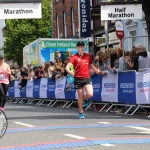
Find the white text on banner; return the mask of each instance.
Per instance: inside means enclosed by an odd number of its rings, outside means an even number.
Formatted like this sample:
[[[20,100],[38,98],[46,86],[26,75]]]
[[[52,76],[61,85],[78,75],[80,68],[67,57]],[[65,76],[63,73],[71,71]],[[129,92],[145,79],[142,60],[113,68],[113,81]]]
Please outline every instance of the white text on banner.
[[[17,81],[15,83],[15,97],[20,97],[20,90],[18,84],[21,82]]]
[[[55,98],[61,99],[65,99],[65,95],[64,91],[66,82],[66,77],[62,77],[64,78],[57,79],[56,82],[55,94]]]
[[[40,84],[40,88],[39,92],[40,90],[39,97],[42,98],[47,98],[47,85],[48,79],[46,78],[41,78]]]
[[[28,81],[26,87],[26,97],[31,98],[33,98],[33,81],[29,80]]]
[[[118,102],[118,74],[112,75],[114,74],[110,75],[109,74],[105,76],[104,76],[102,80],[102,91],[101,98],[102,96],[102,101],[114,102]]]
[[[141,73],[136,73],[136,103],[139,104],[150,104],[150,72],[148,71],[146,72]]]

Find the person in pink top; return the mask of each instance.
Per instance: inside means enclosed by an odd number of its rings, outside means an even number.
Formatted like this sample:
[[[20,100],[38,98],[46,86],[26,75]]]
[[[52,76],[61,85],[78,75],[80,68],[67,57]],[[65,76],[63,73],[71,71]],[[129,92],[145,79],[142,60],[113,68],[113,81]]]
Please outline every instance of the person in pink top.
[[[0,110],[3,111],[4,111],[4,107],[6,100],[6,95],[8,90],[9,82],[9,76],[11,75],[11,71],[9,65],[4,62],[4,53],[0,51]]]

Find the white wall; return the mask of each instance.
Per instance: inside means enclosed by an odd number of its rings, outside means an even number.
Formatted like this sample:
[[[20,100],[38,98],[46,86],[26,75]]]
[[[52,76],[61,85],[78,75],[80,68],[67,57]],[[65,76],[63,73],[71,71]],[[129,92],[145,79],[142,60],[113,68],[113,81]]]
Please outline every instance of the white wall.
[[[0,50],[3,46],[4,42],[3,32],[2,29],[3,29],[5,25],[4,20],[0,19]]]

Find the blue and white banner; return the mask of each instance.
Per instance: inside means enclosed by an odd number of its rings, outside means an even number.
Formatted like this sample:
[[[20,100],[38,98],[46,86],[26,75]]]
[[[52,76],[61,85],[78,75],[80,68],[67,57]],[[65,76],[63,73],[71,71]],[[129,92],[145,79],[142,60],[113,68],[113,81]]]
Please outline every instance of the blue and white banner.
[[[102,84],[102,80],[103,76],[101,75],[97,75],[92,77],[93,92],[93,96],[94,97],[90,98],[90,100],[97,101],[101,101],[102,100],[101,97]]]
[[[139,104],[150,104],[150,73],[148,70],[147,72],[137,73],[136,76],[136,103]]]
[[[72,99],[72,100],[76,99],[76,90],[74,86],[74,82],[73,84],[70,84],[71,90],[67,91],[65,91],[65,99]],[[67,80],[66,82],[65,89],[69,86]]]
[[[25,96],[26,98],[26,86],[24,87],[20,90],[20,96],[24,98]]]
[[[9,86],[8,90],[7,95],[11,97],[15,97],[14,86],[15,88],[14,84],[15,86],[15,82],[14,82]]]
[[[64,93],[66,82],[66,77],[58,79],[57,78],[56,83],[55,94],[55,98],[58,99],[65,99],[65,93]]]
[[[40,85],[40,90],[39,97],[42,98],[47,98],[47,85],[48,79],[46,78],[41,78]]]
[[[119,73],[118,84],[118,102],[133,104],[137,103],[136,102],[136,90],[135,86],[136,87],[135,83],[136,81],[136,77],[135,72],[127,72],[129,73],[125,72],[127,73]]]
[[[92,98],[89,100],[94,101],[99,101],[114,102],[132,104],[150,104],[150,71],[146,71],[148,72],[134,73],[136,72],[122,73],[111,75],[103,76],[99,75],[92,77],[93,88],[94,94]],[[18,97],[41,98],[62,99],[68,99],[72,100],[78,98],[77,93],[78,92],[74,89],[74,85],[71,85],[71,91],[69,91],[65,92],[66,84],[66,77],[59,79],[55,81],[53,81],[50,79],[38,79],[34,81],[30,81],[30,79],[27,83],[26,88],[25,87],[21,90],[20,90],[18,85],[19,81],[15,81],[11,86],[9,86],[8,92],[8,96],[13,97]],[[85,90],[84,89],[84,94],[86,94]]]
[[[80,36],[83,37],[91,37],[91,28],[90,13],[90,0],[78,0],[79,4],[80,8],[79,6],[80,10],[79,10],[80,12]]]
[[[21,81],[16,81],[14,85],[15,87],[15,92],[14,90],[15,94],[15,97],[20,97],[20,90],[18,85],[20,82]]]
[[[31,98],[33,98],[33,82],[34,81],[30,80],[27,82],[26,89],[26,97]]]
[[[36,79],[35,81],[34,79],[33,86],[33,97],[36,98],[40,98],[39,93],[40,95],[40,83],[41,79]]]
[[[102,101],[113,102],[118,102],[118,74],[109,74],[111,75],[107,74],[109,75],[104,76],[102,82],[102,94],[101,92]]]
[[[55,92],[56,82],[51,79],[48,79],[47,86],[47,98],[53,98],[54,100],[55,96]]]

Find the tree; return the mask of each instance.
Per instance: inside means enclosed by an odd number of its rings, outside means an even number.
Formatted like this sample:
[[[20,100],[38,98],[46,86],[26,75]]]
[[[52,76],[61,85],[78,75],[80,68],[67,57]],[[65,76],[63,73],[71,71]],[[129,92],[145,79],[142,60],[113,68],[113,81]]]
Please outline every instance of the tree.
[[[42,0],[42,18],[40,19],[22,19],[6,20],[6,27],[5,36],[6,42],[5,40],[3,49],[5,54],[6,60],[12,60],[16,61],[19,65],[22,65],[23,59],[23,48],[30,43],[39,38],[46,38],[49,36],[48,31],[51,30],[51,10],[50,0]]]

